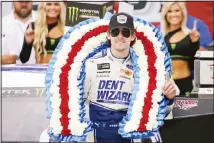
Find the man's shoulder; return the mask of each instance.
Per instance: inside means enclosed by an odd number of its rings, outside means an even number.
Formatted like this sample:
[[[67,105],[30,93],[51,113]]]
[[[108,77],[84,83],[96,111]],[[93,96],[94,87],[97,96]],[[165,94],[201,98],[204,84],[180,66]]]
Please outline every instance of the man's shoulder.
[[[104,49],[100,51],[90,58],[91,59],[101,59],[106,57],[107,55],[107,49]]]
[[[2,17],[2,22],[9,21],[11,16],[9,15],[5,15],[7,16]]]
[[[197,22],[200,26],[200,24],[204,24],[206,23],[202,20],[193,16],[189,15],[188,16],[188,21],[191,22],[195,22],[193,21],[197,20]]]
[[[14,17],[12,12],[7,15],[3,17],[2,18],[2,23],[8,23],[10,21],[11,24],[12,20],[14,20]]]
[[[91,65],[89,66],[95,65],[99,63],[107,60],[107,49],[105,49],[97,53],[93,56],[89,58],[86,62],[87,65]]]
[[[7,33],[12,31],[15,25],[15,21],[14,17],[12,13],[11,13],[7,15],[2,18],[2,32],[5,33],[6,32]]]

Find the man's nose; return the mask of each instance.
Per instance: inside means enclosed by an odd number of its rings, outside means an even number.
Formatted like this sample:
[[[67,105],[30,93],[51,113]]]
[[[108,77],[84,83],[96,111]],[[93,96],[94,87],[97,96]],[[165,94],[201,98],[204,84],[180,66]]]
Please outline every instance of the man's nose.
[[[55,7],[55,5],[53,4],[49,7],[52,9],[56,8]]]
[[[29,2],[22,1],[22,2],[19,3],[23,6],[26,6]]]
[[[125,37],[123,36],[121,31],[120,30],[118,37],[119,38],[121,39]]]

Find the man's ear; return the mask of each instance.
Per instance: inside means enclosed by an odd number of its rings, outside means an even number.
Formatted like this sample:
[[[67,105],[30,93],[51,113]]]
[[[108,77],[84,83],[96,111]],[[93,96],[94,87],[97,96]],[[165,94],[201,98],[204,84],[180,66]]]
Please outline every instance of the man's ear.
[[[110,33],[111,32],[107,31],[107,39],[110,40]]]

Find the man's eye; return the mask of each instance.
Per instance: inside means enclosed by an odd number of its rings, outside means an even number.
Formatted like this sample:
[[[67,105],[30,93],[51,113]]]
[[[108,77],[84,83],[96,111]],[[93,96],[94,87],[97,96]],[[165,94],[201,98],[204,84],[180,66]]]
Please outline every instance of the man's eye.
[[[51,6],[51,3],[46,3],[47,6]]]
[[[59,6],[61,4],[57,3],[54,3],[55,6]]]
[[[114,29],[111,31],[111,35],[114,37],[118,36],[119,33],[119,29]]]

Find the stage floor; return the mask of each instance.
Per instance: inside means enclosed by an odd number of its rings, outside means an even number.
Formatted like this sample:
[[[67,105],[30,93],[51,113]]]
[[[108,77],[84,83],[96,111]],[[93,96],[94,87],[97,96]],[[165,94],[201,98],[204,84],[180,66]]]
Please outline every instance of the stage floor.
[[[38,141],[40,136],[40,135],[44,129],[48,127],[48,121],[45,116],[45,99],[44,97],[40,98],[36,97],[27,97],[25,98],[2,98],[2,140],[5,141]]]

